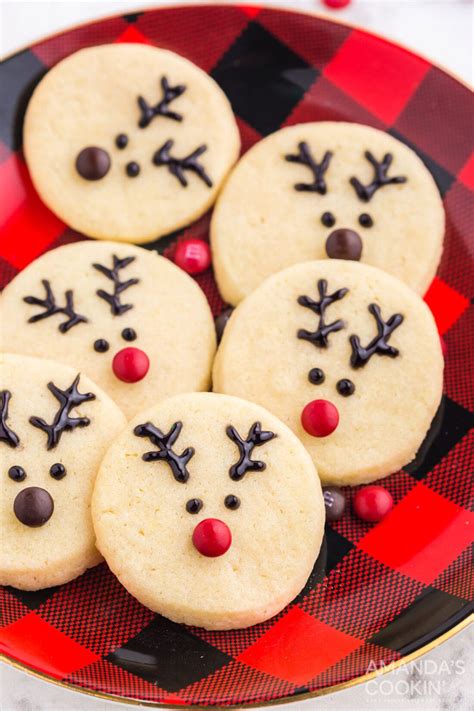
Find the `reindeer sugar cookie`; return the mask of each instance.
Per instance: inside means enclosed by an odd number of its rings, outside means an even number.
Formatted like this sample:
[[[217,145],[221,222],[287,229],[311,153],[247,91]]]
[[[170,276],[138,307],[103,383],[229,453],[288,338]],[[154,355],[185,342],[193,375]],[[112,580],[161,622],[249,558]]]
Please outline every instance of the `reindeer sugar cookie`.
[[[392,473],[413,459],[426,434],[440,402],[442,393],[443,361],[439,337],[432,314],[421,298],[402,282],[376,268],[352,261],[324,260],[294,265],[269,278],[234,311],[227,325],[214,365],[213,382],[215,391],[252,399],[270,410],[295,432],[311,454],[323,482],[336,485],[365,483]]]
[[[47,73],[34,92],[26,113],[24,131],[25,155],[34,185],[47,206],[71,227],[91,237],[141,243],[155,239],[195,220],[211,206],[228,171],[238,157],[240,142],[237,126],[227,99],[217,84],[199,68],[173,52],[141,44],[114,44],[82,49],[63,60]]]
[[[155,253],[129,244],[83,241],[47,252],[21,272],[4,290],[0,304],[3,325],[1,335],[4,350],[54,359],[71,365],[92,378],[108,393],[128,417],[159,400],[179,392],[208,389],[215,346],[214,322],[206,298],[196,282],[171,262]]]
[[[325,514],[320,482],[310,457],[293,433],[275,417],[259,406],[236,398],[210,393],[178,395],[137,416],[111,446],[102,463],[94,491],[92,509],[98,546],[113,572],[127,589],[143,604],[177,622],[217,629],[241,628],[260,622],[276,614],[300,592],[310,575],[322,542]]]
[[[67,582],[101,561],[101,557],[96,548],[90,509],[93,484],[101,459],[110,443],[125,426],[126,419],[110,398],[87,377],[70,367],[51,361],[9,354],[0,356],[0,446],[2,466],[1,477],[0,531],[2,542],[0,549],[0,584],[28,590],[34,590]]]
[[[433,277],[440,259],[444,229],[444,214],[441,198],[431,175],[415,153],[390,135],[369,127],[351,123],[322,122],[297,125],[279,131],[255,145],[240,161],[227,181],[214,210],[211,233],[215,273],[222,295],[234,305],[256,288],[265,278],[294,263],[326,258],[361,261],[383,269],[405,282],[421,295],[425,292]]]

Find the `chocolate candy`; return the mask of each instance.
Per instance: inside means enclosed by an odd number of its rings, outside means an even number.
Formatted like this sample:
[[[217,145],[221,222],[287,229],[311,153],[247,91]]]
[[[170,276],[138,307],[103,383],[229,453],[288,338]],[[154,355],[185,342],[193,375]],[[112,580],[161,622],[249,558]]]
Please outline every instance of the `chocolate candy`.
[[[356,514],[361,520],[374,523],[382,520],[392,509],[394,504],[392,495],[384,487],[377,485],[371,485],[362,488],[356,492],[353,501],[353,507]]]
[[[146,375],[150,366],[150,362],[146,353],[140,349],[132,347],[127,347],[117,352],[114,357],[112,363],[112,369],[115,376],[123,382],[130,383],[134,383],[143,379]]]
[[[334,432],[338,425],[339,421],[339,414],[335,405],[329,401],[321,399],[309,402],[304,408],[301,414],[301,423],[305,431],[310,435],[316,437],[325,437]]]
[[[232,536],[229,527],[222,521],[218,519],[211,518],[202,520],[195,528],[192,537],[192,542],[199,553],[208,557],[217,557],[226,553],[230,546],[232,541]]]
[[[326,241],[326,252],[329,258],[358,261],[360,260],[362,252],[362,241],[357,232],[346,228],[340,228],[332,232],[328,237]]]
[[[99,353],[103,353],[108,351],[109,349],[109,344],[107,340],[103,339],[97,339],[94,343],[94,350]]]
[[[345,510],[346,504],[346,500],[341,490],[337,487],[328,487],[323,487],[323,495],[326,513],[326,521],[335,521],[341,518]]]
[[[337,382],[336,387],[338,393],[342,396],[347,397],[353,394],[355,390],[355,385],[351,380],[347,379],[342,379]]]
[[[22,482],[26,477],[26,473],[22,466],[14,465],[9,468],[8,473],[9,478],[16,482]]]
[[[87,180],[94,181],[102,179],[108,172],[111,165],[110,156],[104,149],[94,146],[90,146],[81,150],[76,159],[76,169],[80,176]]]
[[[45,524],[52,516],[54,509],[54,502],[51,496],[46,490],[39,487],[28,487],[19,492],[15,498],[13,506],[14,512],[18,520],[25,525],[31,527],[39,527]]]
[[[203,502],[201,499],[197,498],[191,498],[186,504],[186,511],[191,514],[196,514],[201,510],[203,506]]]
[[[66,475],[66,469],[64,465],[60,463],[54,463],[50,468],[50,473],[51,477],[57,480],[59,480],[63,479]]]
[[[324,382],[325,378],[324,372],[319,368],[314,368],[309,371],[308,376],[308,380],[313,384],[321,384]]]
[[[236,496],[231,494],[225,497],[224,503],[226,507],[227,508],[231,510],[235,510],[239,508],[241,503],[240,498]]]
[[[126,174],[130,177],[135,177],[139,175],[140,171],[140,167],[138,163],[134,161],[130,162],[126,165]]]
[[[222,338],[225,328],[229,319],[232,314],[234,309],[231,306],[222,312],[215,320],[216,335],[218,344]]]

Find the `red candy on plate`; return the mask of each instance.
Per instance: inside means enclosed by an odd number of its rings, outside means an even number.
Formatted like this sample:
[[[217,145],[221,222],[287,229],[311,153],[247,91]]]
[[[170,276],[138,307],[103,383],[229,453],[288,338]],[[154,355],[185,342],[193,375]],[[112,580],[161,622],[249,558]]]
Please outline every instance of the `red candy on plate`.
[[[351,1],[352,0],[323,0],[323,3],[328,7],[332,9],[341,9],[349,5]]]
[[[198,552],[207,557],[217,557],[222,555],[228,551],[232,541],[232,537],[230,529],[223,521],[213,518],[209,518],[201,521],[195,528],[192,537],[193,543]]]
[[[339,414],[335,405],[327,400],[320,399],[309,402],[304,408],[301,414],[301,422],[303,427],[307,433],[315,437],[325,437],[331,434],[337,428],[339,421]]]
[[[116,377],[123,382],[132,383],[142,380],[148,372],[150,363],[148,357],[145,352],[140,349],[132,347],[127,347],[117,352],[113,359],[112,366],[113,371]]]
[[[355,495],[353,501],[353,507],[354,511],[359,518],[368,522],[379,522],[390,512],[393,507],[393,499],[391,494],[384,487],[376,485],[371,485],[358,490]]]
[[[175,264],[189,274],[193,275],[201,273],[210,267],[211,261],[211,251],[208,243],[199,239],[188,239],[178,243],[176,249],[174,259]]]

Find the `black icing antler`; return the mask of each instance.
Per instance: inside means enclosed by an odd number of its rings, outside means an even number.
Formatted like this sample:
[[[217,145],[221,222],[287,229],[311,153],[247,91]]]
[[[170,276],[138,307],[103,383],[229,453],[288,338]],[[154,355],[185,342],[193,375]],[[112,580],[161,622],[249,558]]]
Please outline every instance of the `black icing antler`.
[[[140,282],[138,278],[132,278],[124,282],[120,281],[119,272],[135,260],[135,256],[120,259],[115,255],[113,255],[113,268],[108,268],[95,262],[92,266],[113,282],[114,288],[113,294],[110,294],[101,289],[96,292],[98,296],[106,301],[110,305],[112,314],[116,316],[121,315],[133,307],[133,304],[122,304],[120,301],[120,294],[127,289]]]
[[[250,428],[246,439],[244,441],[235,428],[230,424],[226,429],[226,433],[229,438],[237,444],[240,455],[239,460],[229,468],[229,475],[232,480],[237,481],[242,479],[248,471],[262,471],[266,468],[266,464],[261,461],[252,460],[251,455],[254,447],[263,445],[266,442],[278,436],[270,431],[262,431],[260,422],[255,422]]]
[[[298,303],[303,306],[310,309],[320,317],[317,329],[313,332],[302,329],[298,330],[297,337],[300,339],[306,340],[318,347],[324,348],[328,347],[328,338],[329,334],[340,330],[345,327],[343,320],[337,320],[329,324],[325,324],[325,311],[331,304],[343,298],[349,290],[343,287],[332,294],[327,294],[327,280],[321,279],[316,282],[320,298],[317,302],[307,296],[302,296],[298,297]]]
[[[179,455],[173,451],[172,447],[178,438],[182,428],[182,422],[179,421],[174,423],[167,434],[165,434],[150,422],[136,426],[134,430],[134,434],[139,437],[148,437],[152,443],[158,447],[158,451],[154,451],[143,454],[142,459],[147,462],[159,460],[167,462],[170,467],[174,477],[177,482],[184,483],[189,479],[189,473],[186,466],[195,452],[194,448],[188,447]]]
[[[73,304],[73,293],[70,289],[65,292],[65,298],[66,302],[65,306],[61,307],[57,305],[49,280],[41,280],[45,289],[46,295],[44,299],[32,296],[27,296],[23,299],[27,304],[42,306],[45,310],[28,318],[28,323],[33,323],[49,317],[59,313],[63,314],[69,318],[67,320],[59,324],[58,328],[61,333],[65,333],[73,327],[82,322],[88,322],[87,318],[75,312]]]
[[[154,106],[149,105],[147,101],[140,95],[137,100],[141,112],[141,116],[138,125],[141,129],[148,126],[156,116],[163,116],[179,122],[183,121],[183,116],[169,109],[169,104],[185,92],[187,86],[181,85],[171,87],[166,77],[164,75],[161,79],[161,86],[163,95],[161,100]]]
[[[64,431],[69,431],[79,427],[84,427],[90,424],[89,418],[85,417],[70,418],[71,410],[85,402],[94,400],[96,396],[92,393],[79,393],[77,388],[80,378],[80,374],[78,374],[73,382],[66,390],[62,390],[56,386],[53,382],[49,382],[47,387],[60,404],[60,406],[51,425],[48,425],[43,419],[35,416],[30,417],[29,421],[32,425],[41,429],[47,434],[47,450],[52,449],[58,444]]]
[[[324,176],[328,168],[333,154],[329,151],[325,152],[322,162],[318,164],[313,157],[307,142],[298,143],[299,153],[295,155],[291,154],[286,155],[285,158],[288,162],[298,163],[309,167],[313,174],[314,178],[313,183],[298,183],[294,185],[295,190],[307,192],[316,192],[322,195],[326,195],[327,188]]]
[[[11,392],[7,390],[0,391],[0,442],[3,442],[14,448],[18,446],[20,442],[18,435],[5,423],[8,418],[8,412],[9,402],[11,398]]]
[[[212,187],[213,184],[211,179],[207,174],[204,167],[198,162],[197,158],[207,150],[207,146],[203,144],[187,156],[181,159],[171,156],[170,151],[175,142],[171,139],[163,144],[155,153],[153,157],[153,163],[157,166],[166,166],[171,174],[175,176],[183,187],[187,187],[188,183],[185,174],[186,170],[194,172],[208,187]]]
[[[393,358],[399,355],[399,351],[394,347],[389,345],[387,342],[393,331],[403,322],[404,318],[401,314],[393,314],[385,323],[382,318],[380,307],[373,303],[368,306],[369,312],[374,316],[377,326],[377,336],[373,338],[365,348],[361,346],[359,336],[353,334],[350,338],[352,353],[350,363],[353,368],[359,368],[365,366],[366,364],[374,354],[384,356],[388,356]]]
[[[387,172],[392,162],[393,158],[392,154],[388,153],[384,155],[382,162],[378,162],[369,150],[364,153],[365,158],[370,162],[374,169],[374,179],[370,184],[364,185],[355,177],[350,178],[350,183],[354,188],[359,199],[365,202],[369,202],[378,189],[390,184],[399,184],[407,182],[407,178],[403,176],[388,177]]]

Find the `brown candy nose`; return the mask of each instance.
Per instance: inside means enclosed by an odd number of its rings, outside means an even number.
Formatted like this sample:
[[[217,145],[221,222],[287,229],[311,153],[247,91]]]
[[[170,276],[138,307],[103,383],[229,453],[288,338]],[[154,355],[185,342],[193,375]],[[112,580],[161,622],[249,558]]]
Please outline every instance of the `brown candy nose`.
[[[18,520],[23,524],[30,527],[39,527],[45,524],[52,516],[54,509],[54,502],[51,496],[45,489],[38,487],[27,487],[18,493],[15,498],[13,506],[14,512]]]
[[[362,251],[362,240],[358,233],[353,230],[346,228],[340,228],[331,232],[326,241],[326,252],[329,258],[358,261],[361,257]]]

